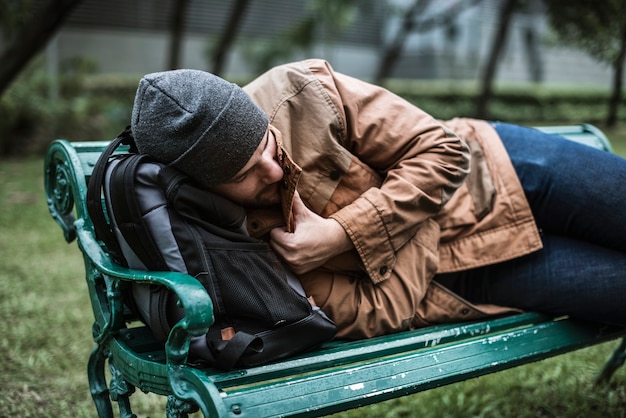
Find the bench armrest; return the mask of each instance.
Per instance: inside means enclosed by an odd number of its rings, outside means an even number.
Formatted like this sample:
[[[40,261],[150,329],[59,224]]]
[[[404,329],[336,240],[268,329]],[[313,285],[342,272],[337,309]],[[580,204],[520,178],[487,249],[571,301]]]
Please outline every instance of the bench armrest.
[[[79,245],[84,255],[88,258],[95,269],[104,276],[113,279],[129,282],[154,284],[164,286],[176,294],[185,312],[184,316],[171,330],[166,345],[166,351],[169,363],[182,364],[186,361],[191,337],[204,335],[214,321],[212,301],[201,283],[188,274],[168,271],[158,272],[129,269],[114,263],[95,240],[91,229],[84,220],[80,219],[74,223]],[[107,321],[111,326],[117,322],[117,318],[111,318]]]
[[[102,143],[71,143],[65,140],[56,140],[51,143],[45,158],[45,188],[49,211],[63,231],[65,240],[69,243],[78,238],[78,244],[82,251],[87,271],[87,278],[96,320],[94,328],[94,339],[98,342],[115,334],[123,325],[123,312],[119,287],[119,281],[154,284],[164,286],[176,294],[186,315],[172,328],[166,344],[166,352],[169,364],[183,364],[186,360],[191,337],[204,335],[214,321],[212,301],[203,286],[195,279],[187,274],[175,272],[150,272],[125,268],[113,262],[109,255],[105,252],[96,238],[92,222],[87,211],[86,200],[87,183],[94,165],[106,144]],[[98,278],[104,278],[107,290],[98,290],[95,283]]]

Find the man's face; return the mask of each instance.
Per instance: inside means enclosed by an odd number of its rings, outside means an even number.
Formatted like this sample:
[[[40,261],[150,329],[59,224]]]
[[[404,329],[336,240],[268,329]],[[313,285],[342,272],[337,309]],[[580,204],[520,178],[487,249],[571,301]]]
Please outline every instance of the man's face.
[[[277,161],[277,145],[275,135],[268,129],[263,139],[246,165],[229,181],[213,187],[212,191],[223,196],[244,207],[265,207],[280,204],[279,186],[283,176],[283,171]]]

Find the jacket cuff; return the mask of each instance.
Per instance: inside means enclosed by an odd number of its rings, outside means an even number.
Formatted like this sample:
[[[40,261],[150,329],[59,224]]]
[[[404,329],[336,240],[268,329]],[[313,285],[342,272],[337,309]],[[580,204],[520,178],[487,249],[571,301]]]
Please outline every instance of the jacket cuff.
[[[391,242],[389,234],[383,220],[383,216],[375,206],[366,198],[362,196],[350,204],[329,217],[340,223],[350,238],[360,257],[370,278],[374,284],[380,283],[390,277],[396,261],[396,254]]]

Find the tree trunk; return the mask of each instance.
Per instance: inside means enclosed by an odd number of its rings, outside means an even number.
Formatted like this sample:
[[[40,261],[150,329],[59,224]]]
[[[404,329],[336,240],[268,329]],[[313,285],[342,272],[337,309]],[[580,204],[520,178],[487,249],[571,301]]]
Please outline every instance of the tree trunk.
[[[174,3],[174,9],[172,15],[170,30],[170,42],[168,56],[167,68],[171,70],[179,68],[181,60],[181,49],[185,25],[185,20],[187,8],[189,1],[187,0],[176,0]]]
[[[29,61],[34,56],[43,49],[49,40],[71,12],[82,0],[49,0],[44,6],[39,13],[32,17],[30,21],[26,24],[16,33],[11,38],[0,55],[0,96]]]
[[[221,74],[224,68],[226,59],[226,55],[236,37],[247,8],[250,2],[249,0],[237,0],[233,5],[229,19],[225,27],[214,54],[213,57],[213,65],[212,72],[217,75]]]
[[[539,49],[539,41],[534,27],[528,27],[524,29],[524,44],[526,52],[526,56],[528,63],[528,68],[530,80],[535,83],[539,83],[543,81],[543,67],[542,58]]]
[[[417,0],[405,11],[401,26],[398,30],[394,39],[388,47],[384,49],[380,63],[374,79],[374,84],[382,84],[386,78],[390,76],[399,58],[401,57],[405,42],[409,34],[414,33],[426,32],[445,25],[450,25],[458,14],[463,10],[474,6],[483,0],[460,0],[453,4],[439,14],[421,20],[417,18],[432,2],[432,0]]]
[[[609,128],[615,126],[618,118],[618,111],[622,96],[623,76],[624,62],[626,58],[626,23],[621,23],[621,35],[619,52],[613,64],[613,71],[612,94],[609,103],[608,116],[607,114],[606,124]],[[622,16],[626,9],[626,0],[622,2]]]
[[[476,112],[476,117],[484,119],[488,118],[488,105],[493,93],[493,81],[495,77],[497,66],[499,62],[501,54],[505,47],[511,20],[519,0],[506,0],[500,11],[499,17],[498,28],[494,37],[492,46],[488,61],[484,71],[481,83],[481,92],[477,99]]]
[[[398,30],[394,39],[390,46],[385,50],[373,83],[382,84],[384,79],[388,78],[396,62],[400,56],[406,39],[409,33],[412,31],[415,24],[415,15],[425,9],[431,1],[429,0],[416,0],[405,12],[401,26]]]

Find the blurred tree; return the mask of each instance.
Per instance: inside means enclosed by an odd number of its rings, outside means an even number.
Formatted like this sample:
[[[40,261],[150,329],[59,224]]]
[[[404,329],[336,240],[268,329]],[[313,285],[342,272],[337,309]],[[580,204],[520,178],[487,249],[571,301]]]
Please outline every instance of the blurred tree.
[[[215,50],[210,61],[212,62],[212,72],[217,75],[220,75],[224,69],[227,53],[235,40],[244,18],[247,8],[250,3],[250,0],[236,0],[232,5],[230,16],[219,40],[216,45]]]
[[[534,28],[529,27],[525,27],[522,29],[523,41],[528,63],[528,68],[531,82],[539,83],[543,81],[543,63],[540,52],[540,40]]]
[[[255,72],[263,72],[274,65],[289,59],[297,52],[306,51],[311,48],[316,40],[321,39],[326,43],[335,41],[343,30],[353,23],[358,15],[359,10],[366,10],[371,0],[307,0],[308,11],[305,16],[288,27],[277,36],[278,40],[274,39],[264,43],[259,43],[252,45],[248,48],[249,59]]]
[[[173,12],[171,13],[170,28],[170,41],[168,55],[167,69],[176,69],[180,66],[182,45],[186,16],[189,0],[175,0],[173,3]]]
[[[501,55],[505,48],[509,32],[509,27],[515,11],[521,4],[521,0],[506,0],[501,3],[501,7],[499,11],[496,31],[492,39],[493,41],[484,70],[481,77],[481,83],[480,92],[477,98],[475,114],[476,117],[485,119],[489,117],[488,112],[488,104],[493,94],[493,82],[495,78],[497,68]]]
[[[402,22],[394,38],[389,45],[385,47],[377,72],[374,79],[375,83],[380,84],[390,76],[397,62],[401,56],[406,40],[411,33],[424,33],[439,27],[451,27],[459,13],[466,9],[475,6],[483,0],[459,0],[440,12],[420,20],[419,17],[433,1],[431,0],[415,0],[412,4],[402,12]]]
[[[0,29],[2,32],[2,36],[6,38],[10,37],[13,32],[26,24],[30,16],[32,8],[32,0],[26,0],[22,1],[16,0],[0,0]]]
[[[560,41],[566,44],[580,48],[599,61],[610,64],[613,69],[612,90],[606,122],[607,126],[614,126],[617,120],[618,107],[622,99],[623,72],[626,55],[626,0],[606,0],[594,2],[586,0],[544,0],[548,12],[549,20]]]
[[[33,57],[42,50],[73,9],[79,4],[82,0],[48,0],[43,3],[41,8],[34,12],[31,1],[15,0],[0,0],[0,24],[3,30],[4,42],[0,43],[0,92],[0,97],[8,86],[29,61]]]
[[[429,6],[432,0],[415,0],[412,5],[405,9],[402,18],[402,22],[391,43],[385,47],[374,80],[375,84],[382,84],[384,80],[391,74],[396,63],[400,57],[406,40],[416,26],[420,26],[416,21],[419,14],[423,13],[425,9]]]

